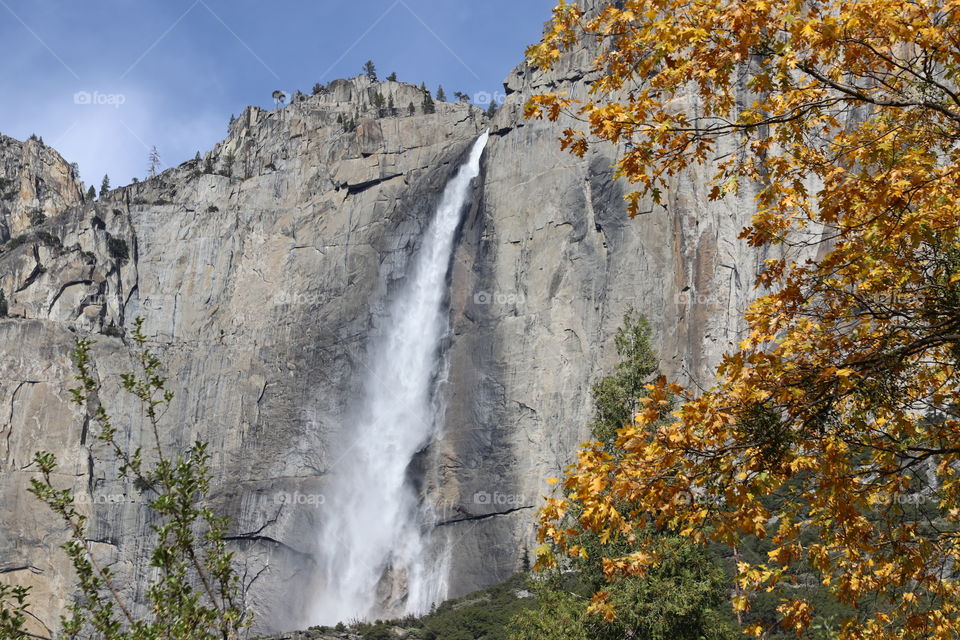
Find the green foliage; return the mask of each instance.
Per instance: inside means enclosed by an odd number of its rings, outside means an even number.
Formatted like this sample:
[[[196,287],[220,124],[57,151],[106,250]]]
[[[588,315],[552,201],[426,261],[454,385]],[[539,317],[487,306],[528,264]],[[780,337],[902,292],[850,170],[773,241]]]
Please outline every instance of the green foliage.
[[[109,176],[105,174],[102,181],[100,189],[99,196],[102,198],[109,193],[110,189],[110,181]]]
[[[428,114],[432,114],[436,112],[436,108],[435,103],[429,92],[424,91],[423,95],[422,108],[423,113]]]
[[[154,440],[148,449],[126,450],[109,413],[100,402],[100,382],[94,378],[90,351],[94,341],[79,339],[71,357],[78,370],[78,386],[69,390],[73,401],[85,409],[97,439],[118,462],[119,479],[128,481],[145,495],[155,538],[150,563],[158,575],[145,589],[150,614],[138,619],[115,583],[111,568],[102,565],[91,547],[86,516],[78,510],[74,491],[53,485],[58,462],[51,452],[37,452],[32,460],[40,478],[32,478],[29,490],[65,522],[70,538],[63,546],[78,579],[79,597],[68,607],[69,615],[61,620],[62,633],[69,638],[108,638],[112,640],[208,640],[235,638],[252,620],[242,602],[240,578],[233,567],[233,554],[226,550],[224,537],[229,522],[205,505],[211,477],[206,443],[196,442],[180,455],[171,457],[163,451],[160,422],[173,397],[161,372],[161,362],[148,346],[141,317],[134,324],[132,336],[139,372],[121,375],[122,389],[140,401]],[[0,631],[17,633],[18,611],[25,603],[14,595],[12,608],[8,591],[0,591],[0,625]]]
[[[322,84],[318,82],[319,83],[315,83],[312,89],[312,95],[318,95],[324,92],[326,88]]]
[[[637,402],[644,394],[644,386],[657,371],[658,367],[657,359],[650,345],[651,332],[648,321],[643,316],[636,316],[632,309],[624,315],[622,326],[617,330],[614,341],[619,360],[612,375],[604,377],[593,385],[592,390],[595,406],[595,416],[590,428],[594,438],[602,442],[612,442],[616,436],[616,431],[632,419],[639,407]]]
[[[108,236],[107,243],[108,254],[122,265],[126,263],[129,259],[129,248],[126,241],[122,238],[117,238],[112,236]]]
[[[364,64],[363,70],[364,74],[373,82],[377,82],[378,80],[375,64],[369,60]]]
[[[29,607],[27,600],[29,588],[24,586],[0,584],[0,638],[7,640],[24,640],[30,637],[24,629]]]
[[[391,72],[391,74],[387,76],[387,81],[396,82],[397,80],[397,74],[394,70],[394,72]]]
[[[42,225],[47,219],[45,215],[42,210],[38,209],[32,209],[28,214],[29,221],[32,226]]]
[[[446,101],[446,95],[442,86],[443,85],[439,85],[436,94],[436,100],[439,101]]]
[[[129,248],[125,239],[110,236],[107,241],[107,247],[109,255],[121,264],[125,264],[129,259]]]
[[[596,533],[577,527],[578,503],[574,502],[569,525],[578,531],[574,541],[583,551],[581,556],[546,574],[537,586],[537,606],[520,613],[512,622],[513,640],[611,640],[623,638],[642,640],[724,640],[739,637],[730,609],[727,571],[715,555],[668,530],[645,529],[636,531],[637,538],[652,541],[662,561],[643,576],[616,576],[610,579],[604,573],[600,558],[626,556],[640,548],[640,540],[613,539],[602,542]],[[629,422],[639,406],[636,400],[644,395],[644,386],[658,370],[658,361],[650,345],[651,333],[648,321],[629,310],[613,339],[619,359],[612,374],[601,379],[591,388],[596,409],[591,429],[596,440],[613,445],[619,429]],[[609,620],[588,611],[592,595],[603,591],[618,616]],[[618,507],[629,511],[630,504],[625,502]]]
[[[485,112],[486,116],[490,118],[494,117],[498,109],[497,103],[495,99],[491,98],[490,102]]]
[[[4,245],[4,249],[8,251],[12,250],[28,242],[31,236],[25,234],[21,234],[12,238]]]
[[[224,161],[224,166],[223,170],[222,175],[228,177],[232,176],[232,172],[235,161],[235,156],[232,151],[225,156]]]
[[[87,195],[87,200],[94,200],[96,197],[96,188],[92,185],[88,188]]]
[[[505,640],[508,636],[508,626],[511,619],[533,604],[533,598],[518,598],[517,593],[527,588],[528,580],[526,574],[517,574],[505,582],[485,590],[479,591],[459,599],[445,602],[439,605],[435,611],[421,619],[423,631],[422,635],[425,640],[472,640],[482,638],[488,640]]]

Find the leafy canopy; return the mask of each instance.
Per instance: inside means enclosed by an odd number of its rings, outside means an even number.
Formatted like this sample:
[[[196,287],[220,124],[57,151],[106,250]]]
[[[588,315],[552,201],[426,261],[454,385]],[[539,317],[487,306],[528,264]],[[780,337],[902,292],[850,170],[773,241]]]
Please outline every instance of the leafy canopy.
[[[586,506],[574,495],[570,495],[564,521],[570,558],[539,580],[536,586],[538,607],[522,610],[512,623],[512,640],[566,640],[573,637],[594,640],[617,640],[627,637],[643,640],[666,638],[674,640],[729,640],[740,635],[734,628],[727,603],[729,581],[725,570],[711,553],[668,529],[647,528],[631,540],[613,539],[582,524]],[[636,316],[630,310],[614,337],[619,360],[612,374],[603,378],[592,387],[596,413],[591,428],[598,449],[615,452],[616,432],[631,420],[644,384],[659,368],[650,344],[650,328],[645,318]],[[604,556],[624,555],[646,547],[655,548],[661,553],[662,562],[642,575],[618,575],[609,580],[604,570]],[[589,614],[590,596],[596,593],[597,599],[618,613],[602,618]]]
[[[59,488],[53,483],[58,463],[52,452],[36,452],[33,463],[39,475],[31,480],[29,491],[62,519],[69,534],[63,546],[76,574],[79,594],[67,608],[70,616],[61,619],[60,637],[74,640],[107,638],[114,640],[228,640],[239,637],[252,622],[252,614],[243,603],[247,585],[242,583],[231,552],[226,549],[227,518],[215,513],[206,503],[210,488],[211,474],[206,443],[196,442],[181,455],[171,456],[164,450],[161,421],[173,397],[161,372],[161,362],[148,346],[148,338],[142,333],[143,319],[136,319],[131,334],[139,372],[120,375],[123,390],[138,400],[154,440],[145,448],[127,449],[123,435],[100,400],[102,387],[96,376],[90,351],[94,341],[79,338],[71,357],[77,368],[77,387],[69,389],[73,402],[84,408],[99,442],[118,461],[119,479],[126,480],[144,499],[154,535],[149,560],[156,573],[144,587],[149,613],[140,616],[117,582],[115,574],[95,549],[89,534],[89,516],[72,490]],[[26,630],[29,612],[28,587],[0,585],[0,638],[42,638]]]
[[[767,561],[739,563],[737,609],[749,608],[753,592],[781,593],[780,625],[803,634],[813,615],[811,603],[785,589],[792,567],[810,567],[836,600],[859,610],[840,629],[841,638],[957,638],[960,589],[954,566],[960,558],[960,423],[956,403],[960,349],[960,183],[959,2],[955,0],[723,0],[712,2],[621,0],[588,18],[575,6],[561,2],[542,42],[527,50],[530,63],[547,69],[568,49],[583,42],[598,42],[597,77],[585,102],[560,94],[537,95],[527,104],[527,116],[572,122],[561,144],[582,157],[594,139],[623,144],[617,174],[637,186],[627,198],[630,215],[652,212],[670,181],[692,166],[705,165],[714,173],[709,199],[755,194],[756,212],[741,237],[767,258],[756,280],[761,295],[746,311],[747,332],[738,347],[722,359],[713,387],[699,395],[662,381],[652,385],[634,422],[619,431],[614,451],[586,444],[565,481],[566,497],[549,501],[542,515],[541,537],[567,552],[576,550],[563,520],[576,500],[579,523],[603,536],[635,540],[648,525],[673,526],[692,541],[734,544],[746,535],[770,539]],[[607,575],[642,574],[658,562],[656,549],[642,548],[604,561]],[[594,611],[616,616],[613,605],[595,597]],[[690,494],[713,496],[708,502],[676,499]],[[760,636],[771,630],[755,624],[748,630]],[[682,401],[671,411],[671,395]],[[557,560],[547,553],[541,566]]]

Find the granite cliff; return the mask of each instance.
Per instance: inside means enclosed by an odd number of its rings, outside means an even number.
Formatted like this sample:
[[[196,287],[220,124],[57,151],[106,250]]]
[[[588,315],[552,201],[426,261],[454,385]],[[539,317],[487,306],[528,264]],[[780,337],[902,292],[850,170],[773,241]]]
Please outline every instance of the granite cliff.
[[[535,509],[547,489],[543,479],[558,474],[588,432],[591,384],[613,361],[612,337],[629,307],[650,318],[666,374],[702,383],[735,335],[759,259],[735,239],[750,215],[747,200],[707,204],[706,171],[678,175],[664,207],[630,221],[611,168],[617,149],[595,146],[582,160],[560,150],[556,139],[565,124],[523,120],[523,103],[534,93],[561,87],[579,97],[589,89],[594,51],[587,47],[571,52],[548,74],[521,64],[505,80],[506,101],[491,121],[469,104],[438,102],[436,114],[422,114],[419,88],[400,82],[372,83],[364,77],[332,82],[320,95],[296,95],[289,105],[268,112],[251,106],[232,123],[227,137],[205,156],[87,202],[74,171],[49,146],[0,138],[0,176],[18,189],[0,196],[0,289],[8,301],[8,317],[0,318],[0,568],[3,580],[34,586],[35,608],[51,626],[72,590],[67,560],[52,549],[63,540],[62,528],[26,493],[33,451],[50,449],[62,460],[59,481],[86,496],[95,544],[134,600],[149,568],[144,550],[149,531],[138,494],[116,478],[67,393],[73,376],[68,355],[75,336],[95,333],[94,364],[129,442],[140,442],[146,431],[135,407],[118,393],[115,375],[131,368],[125,341],[131,319],[143,315],[177,395],[166,421],[172,446],[201,438],[210,442],[217,485],[213,500],[234,520],[230,543],[255,579],[250,596],[261,632],[302,627],[314,573],[317,509],[277,498],[320,493],[337,464],[328,447],[353,400],[371,340],[383,331],[384,312],[448,178],[475,138],[488,127],[492,133],[455,251],[449,296],[452,331],[447,342],[446,417],[441,435],[413,464],[423,498],[438,514],[437,534],[451,550],[450,597],[496,583],[518,570],[523,550],[532,546]],[[373,103],[377,91],[417,110],[383,113]],[[341,123],[356,118],[353,132]]]

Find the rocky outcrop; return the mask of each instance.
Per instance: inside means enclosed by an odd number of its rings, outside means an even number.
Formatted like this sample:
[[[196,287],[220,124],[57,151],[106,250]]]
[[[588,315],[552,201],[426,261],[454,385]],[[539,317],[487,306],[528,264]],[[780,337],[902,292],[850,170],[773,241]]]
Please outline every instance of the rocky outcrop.
[[[486,125],[480,109],[463,104],[438,104],[436,114],[377,114],[367,101],[370,92],[401,96],[421,95],[413,86],[356,79],[334,83],[327,94],[301,98],[274,112],[249,107],[233,124],[229,136],[210,153],[148,181],[118,189],[98,201],[67,209],[0,249],[0,288],[7,296],[10,318],[0,320],[0,522],[0,571],[6,580],[34,585],[35,610],[48,612],[51,625],[70,590],[71,573],[61,553],[52,553],[62,529],[27,493],[32,452],[48,448],[63,461],[62,476],[91,508],[95,538],[133,600],[138,599],[149,570],[143,549],[149,533],[137,491],[112,480],[117,475],[68,398],[73,375],[68,356],[75,335],[98,333],[94,354],[97,374],[107,385],[108,402],[131,442],[141,442],[145,427],[134,406],[117,391],[117,374],[130,369],[125,331],[134,317],[144,316],[177,396],[166,419],[170,443],[176,447],[199,437],[210,442],[217,483],[215,503],[235,520],[230,539],[255,581],[250,596],[258,611],[258,630],[283,630],[299,626],[316,543],[317,505],[296,504],[289,496],[322,494],[324,479],[339,462],[328,449],[364,369],[366,344],[376,333],[385,304],[460,157]],[[351,119],[358,125],[348,133],[340,121]]]
[[[452,331],[446,352],[445,423],[439,439],[417,460],[414,470],[437,517],[436,541],[452,551],[451,597],[501,580],[520,567],[522,550],[532,546],[535,506],[586,435],[591,413],[589,386],[614,363],[612,337],[629,307],[651,319],[665,372],[686,382],[704,383],[722,352],[737,339],[739,313],[751,298],[751,282],[761,259],[735,240],[751,211],[747,188],[739,200],[707,203],[707,172],[696,170],[677,176],[662,206],[632,221],[625,216],[624,184],[614,180],[611,166],[618,150],[598,144],[582,160],[560,150],[556,139],[566,124],[523,120],[522,105],[533,93],[562,88],[578,98],[587,94],[594,51],[587,47],[570,52],[547,74],[522,64],[506,79],[506,101],[491,123],[470,105],[438,103],[436,114],[423,114],[416,86],[357,78],[334,82],[316,96],[294,95],[290,105],[269,112],[251,106],[232,123],[228,137],[209,153],[148,181],[115,190],[95,203],[47,196],[49,220],[0,247],[0,287],[9,302],[9,318],[0,320],[0,569],[3,580],[31,584],[49,625],[70,593],[71,572],[55,548],[63,530],[26,494],[32,451],[49,448],[64,462],[59,479],[87,498],[97,545],[136,601],[148,570],[144,551],[149,531],[136,490],[121,483],[64,390],[74,382],[67,354],[76,335],[98,333],[94,354],[97,375],[107,384],[106,396],[130,442],[141,442],[145,426],[116,388],[116,374],[130,368],[125,332],[134,317],[144,316],[176,393],[166,437],[176,446],[200,437],[210,442],[216,479],[215,505],[235,520],[230,539],[252,582],[260,632],[302,627],[318,527],[316,504],[290,497],[322,495],[325,481],[345,460],[330,450],[365,368],[366,349],[382,329],[385,307],[457,162],[481,130],[492,128],[477,192],[460,233],[450,284]],[[378,94],[398,107],[395,113],[381,107]]]
[[[614,179],[612,165],[621,149],[597,144],[582,159],[560,150],[558,140],[561,130],[578,124],[566,116],[556,123],[523,119],[523,105],[535,93],[563,90],[575,99],[587,99],[596,50],[584,45],[568,53],[548,73],[520,64],[505,81],[506,101],[492,122],[480,200],[465,225],[456,260],[451,293],[454,323],[446,431],[435,449],[437,475],[433,497],[446,516],[449,543],[453,548],[452,597],[507,577],[519,567],[522,550],[535,548],[534,509],[550,489],[543,479],[560,476],[579,444],[589,439],[591,383],[610,372],[616,357],[612,337],[630,308],[650,319],[664,373],[683,383],[706,386],[721,354],[737,342],[742,311],[755,294],[751,286],[763,257],[736,239],[754,211],[749,187],[736,199],[708,202],[709,169],[693,169],[675,177],[661,207],[645,204],[650,212],[629,220],[623,196],[630,186]],[[595,14],[606,3],[601,0],[580,0],[588,14]]]
[[[68,164],[53,148],[46,146],[38,137],[32,137],[24,142],[0,135],[0,242],[5,242],[29,227],[39,223],[44,217],[53,215],[79,203],[83,200],[82,186],[75,166]]]

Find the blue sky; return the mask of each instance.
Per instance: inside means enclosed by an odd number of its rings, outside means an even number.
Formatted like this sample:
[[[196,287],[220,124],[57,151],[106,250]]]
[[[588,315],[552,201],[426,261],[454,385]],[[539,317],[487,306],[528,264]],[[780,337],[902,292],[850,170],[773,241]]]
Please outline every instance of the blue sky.
[[[0,132],[22,140],[35,132],[72,162],[78,162],[84,181],[98,185],[106,172],[116,187],[146,173],[149,146],[158,146],[164,166],[173,166],[210,147],[225,135],[228,118],[250,104],[272,108],[273,89],[309,91],[315,82],[357,75],[366,59],[375,61],[381,78],[396,70],[400,80],[444,86],[447,94],[502,91],[502,81],[512,67],[522,60],[524,47],[538,40],[554,0],[217,0],[0,0],[0,36],[4,57],[0,85]]]

